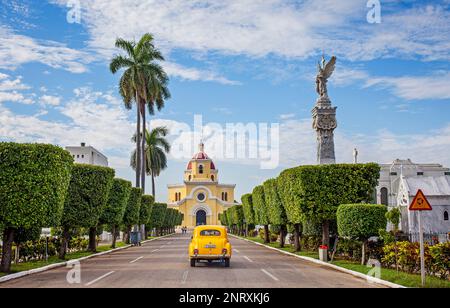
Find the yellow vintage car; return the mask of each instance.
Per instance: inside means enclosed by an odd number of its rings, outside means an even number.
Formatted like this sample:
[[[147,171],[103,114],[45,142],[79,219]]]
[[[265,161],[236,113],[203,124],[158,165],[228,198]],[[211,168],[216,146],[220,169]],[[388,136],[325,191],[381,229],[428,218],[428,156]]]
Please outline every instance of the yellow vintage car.
[[[198,226],[194,229],[189,248],[189,258],[191,267],[195,267],[196,263],[201,260],[205,260],[210,263],[214,260],[218,260],[224,263],[225,267],[229,267],[232,253],[232,248],[230,243],[228,240],[227,231],[224,226],[202,225],[203,226]]]

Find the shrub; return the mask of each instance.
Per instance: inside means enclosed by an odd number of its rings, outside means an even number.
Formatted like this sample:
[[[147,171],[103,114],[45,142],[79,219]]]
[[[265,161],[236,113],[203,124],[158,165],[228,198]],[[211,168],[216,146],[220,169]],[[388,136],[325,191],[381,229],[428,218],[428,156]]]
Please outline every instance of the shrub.
[[[365,264],[365,246],[368,238],[372,236],[378,235],[380,229],[385,229],[387,223],[385,213],[386,215],[386,206],[382,205],[360,204],[348,204],[346,205],[340,205],[337,211],[337,222],[339,235],[342,237],[347,237],[353,239],[358,239],[362,241],[362,256],[361,263]]]
[[[255,224],[255,216],[253,203],[252,198],[252,194],[244,194],[241,198],[243,209],[245,219],[248,225],[249,224]]]
[[[323,232],[324,245],[329,245],[328,241],[329,231],[329,221],[335,219],[337,209],[340,204],[366,202],[372,200],[372,194],[377,184],[380,168],[377,164],[372,163],[368,164],[343,164],[303,166],[285,170],[279,175],[278,182],[280,186],[281,198],[286,209],[287,217],[291,223],[299,223],[304,219],[320,222],[323,226]]]
[[[68,233],[69,228],[76,227],[82,227],[89,228],[89,236],[90,240],[89,249],[95,252],[96,248],[96,229],[100,218],[107,204],[109,193],[113,183],[115,171],[111,168],[84,164],[75,164],[73,168],[67,197],[65,202],[63,215],[61,223],[64,229],[62,250],[59,256],[64,259],[66,243],[69,240]]]
[[[71,174],[73,159],[69,152],[53,145],[37,144],[21,144],[5,142],[0,142],[0,223],[3,227],[4,243],[0,271],[9,272],[10,268],[12,242],[14,235],[14,230],[18,228],[45,227],[56,225],[60,222]]]
[[[432,259],[431,269],[433,273],[435,273],[442,279],[448,279],[450,272],[450,242],[447,242],[438,244],[429,247],[430,251],[430,255]]]
[[[142,194],[142,189],[133,187],[131,190],[127,205],[124,216],[123,220],[123,224],[129,228],[132,228],[130,227],[139,223],[139,217],[141,204]]]
[[[149,195],[143,195],[141,201],[140,213],[139,218],[139,224],[148,224],[151,214],[154,202],[154,200],[153,196]]]

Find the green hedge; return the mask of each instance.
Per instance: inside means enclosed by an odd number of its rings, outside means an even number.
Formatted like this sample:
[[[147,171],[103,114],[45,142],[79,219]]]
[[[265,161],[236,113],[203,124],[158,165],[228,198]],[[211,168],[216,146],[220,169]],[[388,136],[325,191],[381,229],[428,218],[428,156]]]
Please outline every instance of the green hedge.
[[[255,215],[256,220],[255,223],[261,225],[267,225],[270,223],[268,215],[268,210],[266,205],[264,191],[264,187],[261,185],[254,187],[252,194],[252,198],[254,207]]]
[[[70,227],[93,227],[97,226],[99,219],[105,208],[108,200],[109,193],[113,183],[115,171],[111,168],[84,164],[75,164],[73,168],[67,197],[65,202],[62,220],[62,225]]]
[[[141,204],[142,194],[142,189],[133,187],[131,190],[127,205],[123,219],[123,224],[128,227],[135,225],[139,223],[139,217]]]
[[[16,228],[20,227],[27,228],[40,226],[45,227],[59,225],[69,184],[73,161],[72,156],[66,151],[56,146],[43,144],[21,144],[5,142],[0,142],[0,223],[4,228],[9,227]]]
[[[367,202],[371,202],[373,192],[378,182],[380,167],[374,163],[367,164],[345,164],[302,166],[285,170],[280,175],[278,179],[281,198],[285,207],[288,219],[292,223],[300,223],[304,218],[320,222],[335,219],[337,209],[340,204]]]
[[[271,224],[279,226],[283,226],[288,223],[285,210],[282,202],[279,196],[277,185],[277,179],[270,179],[265,181],[263,185],[264,189],[265,203],[267,207],[267,211],[269,220]]]
[[[115,225],[120,225],[123,219],[131,191],[132,186],[131,182],[123,179],[115,178],[112,185],[109,195],[108,201],[106,206],[101,216],[100,221],[102,224]]]
[[[155,203],[153,207],[153,209],[151,215],[150,223],[149,223],[152,228],[160,228],[164,227],[166,211],[167,209],[167,204],[163,203]]]
[[[387,224],[386,216],[387,208],[383,205],[361,204],[348,204],[346,205],[339,205],[337,212],[337,218],[338,232],[340,236],[355,239],[365,240],[372,236],[377,236],[380,229],[385,229]]]
[[[248,193],[250,194],[246,194],[242,195],[241,199],[243,208],[244,216],[247,223],[248,224],[255,224],[255,216],[252,198],[252,194]]]
[[[149,222],[154,202],[154,200],[153,196],[149,195],[143,195],[141,201],[140,213],[139,218],[139,224],[146,224]]]

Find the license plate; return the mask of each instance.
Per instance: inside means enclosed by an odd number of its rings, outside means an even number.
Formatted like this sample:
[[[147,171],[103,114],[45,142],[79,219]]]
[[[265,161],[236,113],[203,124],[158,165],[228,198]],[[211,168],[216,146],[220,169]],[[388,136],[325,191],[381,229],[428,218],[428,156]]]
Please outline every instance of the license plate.
[[[205,245],[205,248],[216,248],[216,245],[208,244],[210,245]]]

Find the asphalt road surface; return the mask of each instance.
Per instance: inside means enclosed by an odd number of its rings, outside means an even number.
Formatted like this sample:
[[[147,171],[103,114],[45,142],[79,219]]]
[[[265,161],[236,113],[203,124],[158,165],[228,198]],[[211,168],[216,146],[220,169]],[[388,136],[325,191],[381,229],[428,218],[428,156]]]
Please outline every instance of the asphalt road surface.
[[[139,247],[134,247],[82,261],[80,265],[79,277],[72,268],[62,267],[36,274],[31,275],[4,283],[0,283],[0,288],[31,287],[41,288],[50,287],[62,288],[75,287],[103,288],[114,287],[186,288],[267,288],[290,287],[298,288],[303,287],[350,287],[363,288],[380,286],[338,271],[290,256],[235,238],[230,238],[233,248],[233,254],[230,268],[225,268],[219,263],[202,263],[193,268],[189,265],[187,249],[190,238],[189,234],[178,234],[146,243]],[[76,283],[69,283],[67,278],[69,272],[69,280]]]

